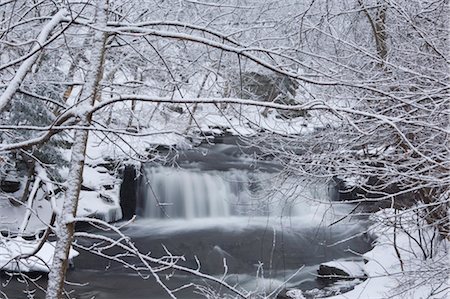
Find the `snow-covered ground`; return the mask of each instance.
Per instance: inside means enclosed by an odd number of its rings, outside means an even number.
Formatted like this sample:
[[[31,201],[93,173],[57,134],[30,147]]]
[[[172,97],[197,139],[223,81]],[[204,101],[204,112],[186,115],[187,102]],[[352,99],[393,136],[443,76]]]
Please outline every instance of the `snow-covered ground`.
[[[378,212],[373,216],[375,223],[369,230],[376,236],[376,243],[373,249],[362,256],[366,261],[361,270],[369,277],[349,292],[326,298],[333,299],[386,299],[390,298],[397,299],[445,299],[450,297],[450,285],[449,281],[450,269],[449,257],[450,243],[448,239],[439,238],[434,232],[434,228],[426,224],[411,211],[396,215],[393,209],[386,209]],[[337,261],[325,264],[347,271],[351,274],[360,274],[359,266]],[[287,294],[296,299],[303,299],[304,293],[296,289]],[[402,223],[402,228],[394,228],[392,224],[397,216],[396,223]]]
[[[372,231],[377,237],[375,248],[363,256],[368,262],[364,265],[364,270],[369,278],[350,292],[331,298],[336,299],[364,298],[369,299],[400,298],[410,299],[439,298],[448,298],[449,292],[449,281],[450,267],[448,257],[450,243],[448,239],[440,240],[434,233],[433,228],[419,219],[411,211],[396,217],[401,217],[400,222],[397,218],[396,223],[402,223],[403,229],[397,228],[395,232],[390,224],[394,223],[395,214],[393,210],[387,209],[377,213],[374,217],[377,217],[377,224],[372,227]]]

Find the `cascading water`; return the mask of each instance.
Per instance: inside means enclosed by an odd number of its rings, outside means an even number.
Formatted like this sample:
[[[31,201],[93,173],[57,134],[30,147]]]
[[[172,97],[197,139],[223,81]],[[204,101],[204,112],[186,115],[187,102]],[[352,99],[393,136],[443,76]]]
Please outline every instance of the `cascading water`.
[[[333,194],[326,182],[307,182],[298,177],[282,177],[278,166],[268,161],[255,164],[250,155],[244,155],[237,145],[222,144],[218,145],[205,145],[199,148],[178,153],[175,161],[179,168],[144,164],[135,198],[134,178],[126,181],[129,188],[123,188],[122,199],[135,199],[138,218],[121,226],[121,230],[141,252],[148,253],[153,257],[182,256],[178,264],[227,280],[229,284],[255,293],[255,297],[276,298],[281,289],[291,287],[314,291],[325,286],[315,278],[321,263],[336,259],[359,259],[352,252],[365,253],[370,247],[370,242],[361,233],[364,229],[365,223],[345,217],[340,221],[335,222],[354,207],[343,205],[330,207],[330,199]],[[78,298],[121,299],[170,298],[161,286],[150,279],[143,281],[140,277],[152,274],[143,272],[138,275],[133,270],[111,260],[99,260],[97,256],[82,252],[76,263],[76,271],[69,271],[69,280],[79,282],[83,287],[76,291]],[[171,277],[163,282],[171,289],[179,289],[178,298],[189,299],[202,298],[196,289],[185,287],[193,284],[204,285],[205,279],[168,269],[161,276]],[[227,290],[217,285],[210,284],[218,298],[227,298]],[[78,238],[77,242],[88,247],[94,242],[89,238]],[[129,264],[140,268],[141,261],[130,257]],[[134,200],[125,206],[134,213]],[[100,231],[95,232],[109,236],[108,232]]]
[[[248,190],[242,181],[243,177],[237,177],[227,182],[216,174],[211,172],[205,172],[203,173],[171,168],[151,168],[146,170],[142,196],[144,208],[142,215],[147,218],[180,218],[225,217],[233,214],[231,202],[248,201],[243,197],[248,197]]]
[[[231,169],[224,171],[201,171],[197,169],[184,169],[165,167],[148,167],[144,168],[144,176],[141,181],[139,196],[140,200],[138,211],[138,215],[147,218],[169,219],[182,218],[186,219],[203,218],[217,218],[233,216],[304,216],[309,212],[317,214],[317,200],[329,200],[329,190],[325,184],[305,184],[301,189],[299,185],[300,180],[291,179],[286,180],[276,188],[273,187],[278,179],[277,174]]]

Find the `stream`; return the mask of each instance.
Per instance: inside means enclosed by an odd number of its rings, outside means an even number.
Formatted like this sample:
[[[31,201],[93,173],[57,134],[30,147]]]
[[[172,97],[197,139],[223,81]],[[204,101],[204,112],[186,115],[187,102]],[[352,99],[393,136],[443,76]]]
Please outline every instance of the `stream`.
[[[132,239],[138,249],[155,257],[167,256],[167,251],[174,255],[182,255],[186,259],[179,263],[222,279],[242,290],[251,291],[260,296],[275,298],[280,291],[287,288],[298,288],[303,290],[320,289],[324,287],[323,281],[316,279],[319,265],[324,262],[340,259],[361,260],[357,253],[363,253],[369,250],[371,240],[361,233],[368,227],[365,220],[348,218],[337,222],[354,207],[333,202],[336,192],[326,181],[309,182],[300,178],[282,176],[277,165],[269,161],[256,162],[250,153],[233,144],[203,145],[205,146],[182,152],[172,160],[177,166],[145,164],[134,189],[136,193],[136,220],[122,229],[123,233]],[[73,290],[72,297],[83,299],[93,298],[104,299],[157,299],[170,298],[147,270],[139,274],[115,262],[100,258],[86,251],[80,251],[80,256],[75,259],[75,268],[68,271],[68,289]],[[177,271],[167,271],[160,277],[169,288],[174,289],[190,284],[207,285],[222,298],[233,293],[201,278]],[[12,298],[22,298],[24,285],[13,280],[4,290]],[[202,290],[192,286],[183,289],[175,294],[180,298],[202,298]],[[85,246],[92,244],[91,240],[80,238],[76,242]],[[107,236],[114,237],[111,233],[94,230],[89,230]],[[41,298],[42,292],[37,291],[32,298]],[[139,261],[130,261],[139,265]]]

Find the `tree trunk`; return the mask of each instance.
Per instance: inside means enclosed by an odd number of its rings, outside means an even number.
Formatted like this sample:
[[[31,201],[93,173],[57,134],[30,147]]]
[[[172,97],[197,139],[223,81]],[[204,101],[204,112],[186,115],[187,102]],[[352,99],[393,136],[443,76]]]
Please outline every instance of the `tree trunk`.
[[[365,6],[362,0],[358,1],[362,8],[371,26],[373,33],[375,41],[378,56],[381,62],[380,65],[383,67],[387,58],[388,51],[387,38],[388,40],[386,29],[386,22],[387,4],[385,0],[379,0],[377,3],[378,6],[375,18],[374,20]]]
[[[67,184],[67,189],[63,205],[62,210],[58,217],[56,227],[57,242],[53,259],[53,263],[49,274],[46,299],[58,299],[62,298],[65,276],[68,263],[68,256],[73,239],[75,222],[72,220],[76,215],[78,201],[82,179],[85,155],[88,136],[88,130],[77,130],[75,133]],[[85,80],[85,86],[82,92],[78,109],[80,120],[80,126],[89,126],[91,120],[91,116],[88,112],[89,108],[93,106],[95,100],[99,93],[99,83],[103,74],[104,56],[107,34],[101,31],[95,31],[93,38],[93,48],[92,52],[89,72]],[[96,14],[96,23],[98,27],[106,26],[108,6],[108,0],[104,0],[98,4]]]
[[[383,0],[378,2],[379,7],[377,13],[375,21],[375,31],[374,33],[376,41],[378,55],[384,65],[387,58],[388,48],[387,43],[386,20],[387,5],[386,1]]]

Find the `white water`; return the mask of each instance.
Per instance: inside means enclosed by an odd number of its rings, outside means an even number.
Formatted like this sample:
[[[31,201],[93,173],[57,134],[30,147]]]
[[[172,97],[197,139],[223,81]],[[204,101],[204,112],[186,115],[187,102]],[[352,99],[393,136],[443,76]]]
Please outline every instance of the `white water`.
[[[347,249],[363,252],[367,251],[367,245],[361,237],[354,237],[364,229],[359,222],[341,221],[336,225],[327,226],[352,208],[344,205],[331,206],[329,188],[325,182],[309,184],[298,178],[283,179],[279,174],[232,169],[228,168],[224,171],[215,170],[180,169],[165,167],[151,167],[147,165],[140,182],[137,206],[138,219],[122,227],[122,232],[131,238],[141,252],[150,252],[155,257],[167,256],[167,251],[176,256],[184,256],[181,265],[196,269],[201,264],[201,271],[222,278],[238,288],[256,292],[255,297],[272,294],[272,298],[283,288],[291,287],[307,289],[323,287],[315,279],[319,264],[331,260],[353,256]],[[143,283],[138,276],[122,269],[122,265],[114,265],[107,261],[107,269],[95,257],[85,257],[84,265],[85,270],[81,272],[73,271],[69,275],[79,274],[73,280],[90,283],[84,290],[85,298],[149,298],[161,299],[168,297],[162,288],[150,280]],[[171,271],[171,279],[164,282],[172,289],[191,283],[204,283],[202,279]],[[185,289],[176,294],[181,298],[195,299],[202,297],[197,290]],[[214,159],[209,159],[207,169],[217,165]],[[219,295],[225,298],[226,290],[216,289]],[[202,166],[195,162],[190,162],[188,166]],[[93,267],[99,270],[90,271]]]
[[[212,171],[201,171],[189,169],[181,169],[165,167],[145,168],[144,180],[147,182],[141,186],[141,210],[139,214],[145,218],[162,219],[228,218],[232,216],[291,216],[295,217],[318,216],[321,220],[329,206],[330,197],[328,186],[324,183],[309,184],[303,183],[298,179],[283,180],[275,174],[257,173],[244,170]]]

